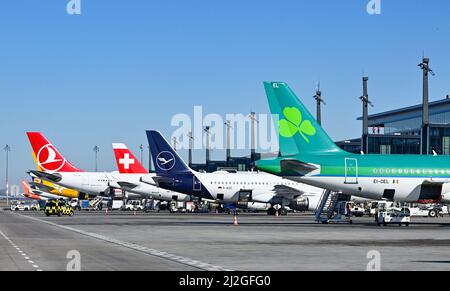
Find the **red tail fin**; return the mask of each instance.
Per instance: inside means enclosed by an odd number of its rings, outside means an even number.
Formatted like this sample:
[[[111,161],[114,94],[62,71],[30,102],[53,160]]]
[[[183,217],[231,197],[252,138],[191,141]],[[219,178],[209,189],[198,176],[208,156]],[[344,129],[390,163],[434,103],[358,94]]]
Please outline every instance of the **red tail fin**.
[[[113,144],[114,153],[116,158],[116,162],[120,173],[125,174],[147,174],[148,172],[142,165],[129,149],[123,144],[117,143]]]
[[[31,188],[28,182],[24,180],[25,181],[21,181],[23,182],[21,183],[24,190],[24,193],[29,195],[33,194],[31,190]]]
[[[28,132],[27,135],[31,144],[39,168],[43,171],[52,173],[59,172],[81,172],[83,171],[74,166],[62,156],[59,152],[46,138],[43,134],[35,132]]]
[[[22,180],[22,186],[24,190],[23,196],[30,199],[37,200],[42,200],[42,197],[40,195],[33,193],[31,188],[28,182],[24,180],[23,182]]]

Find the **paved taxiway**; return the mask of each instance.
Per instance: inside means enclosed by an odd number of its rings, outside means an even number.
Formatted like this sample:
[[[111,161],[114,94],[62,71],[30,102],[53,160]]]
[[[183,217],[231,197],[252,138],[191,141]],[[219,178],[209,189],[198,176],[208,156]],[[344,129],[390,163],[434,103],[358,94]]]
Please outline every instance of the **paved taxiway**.
[[[450,270],[450,218],[429,219],[425,218],[413,218],[413,224],[409,227],[390,226],[386,227],[376,227],[371,218],[356,218],[354,225],[319,225],[314,223],[311,215],[291,215],[287,217],[271,217],[251,214],[239,215],[239,226],[232,226],[232,216],[208,214],[139,214],[135,216],[131,213],[76,212],[75,217],[46,217],[41,213],[15,213],[0,211],[0,270],[65,270],[68,262],[67,251],[75,250],[81,253],[81,270],[273,270],[365,270],[368,263],[367,253],[374,249],[381,253],[381,270]]]

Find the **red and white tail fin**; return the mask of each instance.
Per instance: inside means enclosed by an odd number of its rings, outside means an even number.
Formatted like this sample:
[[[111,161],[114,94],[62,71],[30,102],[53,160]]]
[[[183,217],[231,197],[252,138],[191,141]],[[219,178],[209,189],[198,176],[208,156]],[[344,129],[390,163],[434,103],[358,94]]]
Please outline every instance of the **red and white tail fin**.
[[[131,151],[127,148],[125,144],[119,143],[113,143],[113,148],[116,160],[117,165],[120,173],[123,174],[147,174],[148,172],[136,158]]]
[[[83,171],[74,166],[62,156],[59,152],[46,138],[42,133],[34,132],[28,132],[27,135],[33,150],[33,154],[36,159],[37,166],[39,170],[50,173],[61,172],[81,172]]]

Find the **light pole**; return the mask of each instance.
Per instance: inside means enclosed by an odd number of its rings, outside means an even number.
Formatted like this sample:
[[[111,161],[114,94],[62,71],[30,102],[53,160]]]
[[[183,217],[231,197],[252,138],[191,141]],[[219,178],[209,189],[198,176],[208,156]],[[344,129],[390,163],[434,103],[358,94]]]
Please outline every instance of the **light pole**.
[[[316,100],[316,119],[319,125],[323,124],[322,123],[321,112],[321,106],[322,102],[325,106],[326,104],[322,97],[322,93],[320,89],[320,84],[319,82],[316,90],[316,94],[312,97]]]
[[[418,65],[423,72],[423,104],[422,119],[421,142],[422,140],[421,149],[421,155],[428,155],[430,150],[429,142],[430,138],[430,134],[429,107],[429,75],[435,76],[435,74],[429,65],[430,59],[424,57],[422,62]]]
[[[188,160],[189,167],[191,167],[193,162],[192,151],[193,147],[193,143],[194,139],[192,132],[191,131],[188,133],[189,143]]]
[[[149,173],[153,172],[152,171],[152,155],[150,146],[147,146],[148,152],[149,152],[148,167]]]
[[[363,96],[362,96],[358,98],[362,101],[363,109],[363,127],[361,143],[361,151],[365,153],[365,154],[369,154],[369,137],[368,116],[368,108],[369,106],[374,107],[373,103],[369,100],[368,88],[368,84],[369,78],[367,77],[363,77]]]
[[[227,142],[226,151],[226,159],[227,167],[231,166],[229,165],[231,160],[231,130],[232,128],[230,119],[229,121],[228,119],[225,123],[226,128],[227,132]]]
[[[11,147],[8,145],[7,144],[4,148],[4,149],[6,153],[6,197],[7,205],[9,208],[9,152],[11,151]]]
[[[142,144],[139,146],[141,157],[140,156],[141,161],[141,165],[143,165],[143,152],[144,148]]]
[[[204,130],[206,137],[206,164],[208,167],[210,160],[210,126],[206,126]]]
[[[259,122],[256,117],[256,113],[255,112],[251,112],[249,116],[248,116],[251,122],[251,160],[252,166],[253,168],[255,164],[256,146],[256,134],[255,123],[259,123]]]
[[[95,145],[93,149],[93,150],[95,154],[95,172],[98,172],[98,154],[100,150],[99,146]]]
[[[177,150],[177,148],[178,142],[176,137],[173,137],[172,139],[173,143],[173,147],[176,152]]]

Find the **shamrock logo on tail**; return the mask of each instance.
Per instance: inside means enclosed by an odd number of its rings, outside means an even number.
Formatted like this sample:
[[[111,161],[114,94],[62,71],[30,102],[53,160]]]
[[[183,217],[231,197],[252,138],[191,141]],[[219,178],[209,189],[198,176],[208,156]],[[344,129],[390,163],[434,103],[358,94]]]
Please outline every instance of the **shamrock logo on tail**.
[[[292,107],[287,107],[283,110],[283,114],[286,119],[280,120],[279,125],[279,129],[280,135],[286,138],[291,138],[298,133],[302,136],[304,140],[308,143],[310,142],[308,136],[313,136],[316,134],[316,130],[312,125],[311,121],[302,119],[302,114],[298,108]]]

